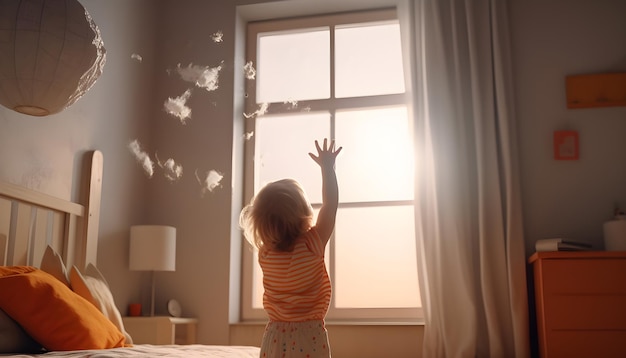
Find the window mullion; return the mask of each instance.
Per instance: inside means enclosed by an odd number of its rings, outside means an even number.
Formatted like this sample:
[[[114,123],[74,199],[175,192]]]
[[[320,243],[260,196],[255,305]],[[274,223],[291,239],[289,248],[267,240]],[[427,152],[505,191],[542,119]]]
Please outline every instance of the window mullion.
[[[339,110],[362,108],[371,108],[389,106],[406,105],[407,98],[405,94],[395,94],[391,95],[386,95],[350,98],[334,98],[318,100],[308,100],[298,101],[297,109],[306,109],[310,111],[328,111],[332,113]],[[269,103],[267,110],[266,115],[272,115],[285,113],[288,114],[294,112],[294,108],[290,104],[280,103]]]
[[[329,29],[330,40],[329,42],[330,50],[329,48],[330,58],[329,57],[330,64],[330,98],[333,99],[335,98],[335,26],[330,26]]]
[[[330,39],[329,43],[330,49],[330,59],[329,57],[330,65],[330,102],[334,102],[335,96],[335,26],[330,26]],[[335,281],[335,273],[336,269],[335,260],[336,255],[335,244],[335,232],[333,231],[331,235],[331,239],[329,241],[329,275],[332,283]],[[330,113],[330,139],[335,139],[335,108],[331,106]],[[329,310],[335,309],[335,295],[331,295],[331,300]]]

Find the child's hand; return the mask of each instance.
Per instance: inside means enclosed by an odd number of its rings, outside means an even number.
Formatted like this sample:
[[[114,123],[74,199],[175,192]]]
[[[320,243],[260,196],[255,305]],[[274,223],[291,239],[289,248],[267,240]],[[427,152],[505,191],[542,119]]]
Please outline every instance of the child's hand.
[[[327,144],[327,140],[325,137],[322,148],[316,139],[315,144],[318,153],[317,156],[310,152],[309,155],[323,170],[325,168],[334,169],[335,159],[342,149],[342,147],[335,149],[335,143],[332,139],[329,147]]]
[[[320,166],[322,177],[322,205],[319,210],[315,227],[324,245],[327,243],[331,236],[335,226],[336,214],[338,207],[338,185],[336,175],[334,168],[336,158],[342,149],[342,147],[335,149],[334,139],[330,141],[330,145],[328,145],[328,141],[325,137],[322,148],[316,139],[315,144],[317,151],[317,155],[309,153],[310,157]]]

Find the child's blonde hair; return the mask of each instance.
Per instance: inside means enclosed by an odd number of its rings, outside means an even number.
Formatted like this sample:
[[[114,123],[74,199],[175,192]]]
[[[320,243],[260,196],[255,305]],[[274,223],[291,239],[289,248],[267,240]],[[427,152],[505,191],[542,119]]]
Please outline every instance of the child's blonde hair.
[[[266,185],[261,189],[248,205],[244,207],[240,215],[239,223],[247,240],[256,246],[260,252],[268,250],[291,251],[295,240],[311,228],[313,217],[312,208],[303,189],[299,183],[292,179],[283,179]]]

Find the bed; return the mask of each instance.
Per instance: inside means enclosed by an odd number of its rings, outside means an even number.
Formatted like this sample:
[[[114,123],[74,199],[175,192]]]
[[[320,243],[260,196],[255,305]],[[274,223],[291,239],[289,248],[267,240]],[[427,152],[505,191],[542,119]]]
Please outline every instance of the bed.
[[[181,357],[259,357],[259,348],[250,346],[206,345],[161,345],[133,344],[131,336],[125,331],[122,320],[106,280],[97,267],[97,242],[98,238],[103,157],[100,151],[85,152],[79,200],[75,202],[61,199],[10,183],[0,181],[0,356],[19,357]]]

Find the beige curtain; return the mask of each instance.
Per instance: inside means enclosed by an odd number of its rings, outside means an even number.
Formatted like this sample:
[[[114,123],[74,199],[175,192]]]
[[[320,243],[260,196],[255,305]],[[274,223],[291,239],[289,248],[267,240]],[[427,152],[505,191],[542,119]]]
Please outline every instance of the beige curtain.
[[[505,0],[415,0],[410,2],[412,45],[414,108],[417,163],[416,178],[416,222],[421,291],[425,314],[424,357],[528,357],[530,353],[524,243],[512,82],[509,42],[507,4]]]

